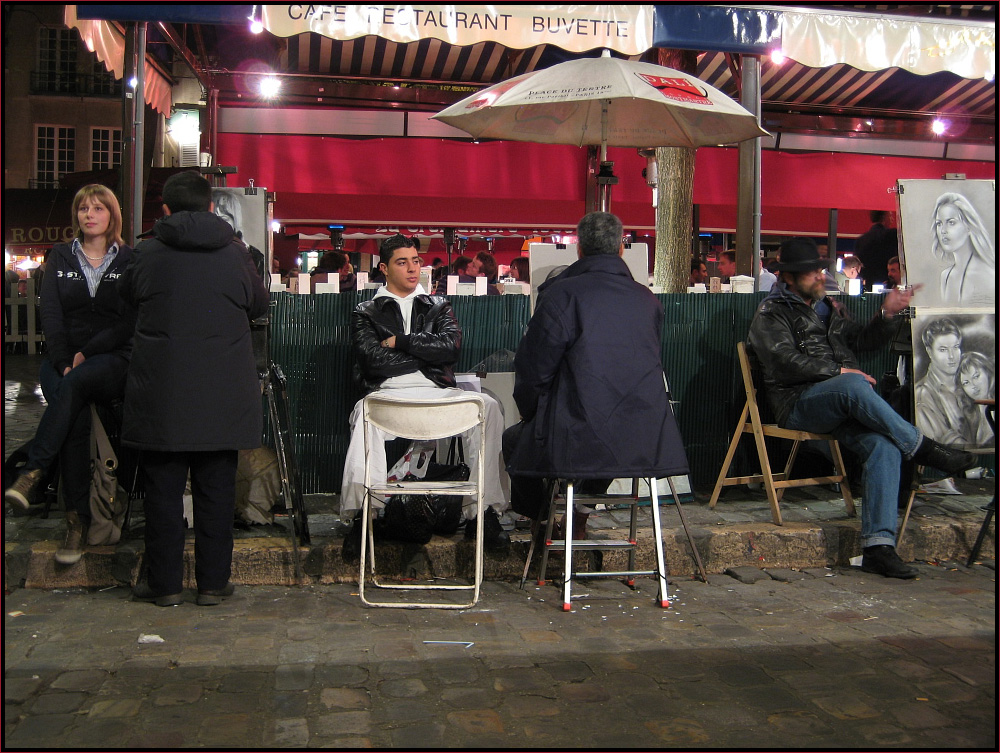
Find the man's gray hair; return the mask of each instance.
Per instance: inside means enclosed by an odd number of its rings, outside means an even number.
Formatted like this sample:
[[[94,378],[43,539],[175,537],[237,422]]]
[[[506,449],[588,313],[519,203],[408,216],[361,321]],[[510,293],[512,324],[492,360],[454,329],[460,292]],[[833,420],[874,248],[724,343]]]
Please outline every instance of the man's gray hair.
[[[614,214],[598,211],[589,213],[582,218],[577,227],[579,249],[582,255],[587,256],[604,254],[617,255],[621,247],[623,235],[623,227],[621,222]]]

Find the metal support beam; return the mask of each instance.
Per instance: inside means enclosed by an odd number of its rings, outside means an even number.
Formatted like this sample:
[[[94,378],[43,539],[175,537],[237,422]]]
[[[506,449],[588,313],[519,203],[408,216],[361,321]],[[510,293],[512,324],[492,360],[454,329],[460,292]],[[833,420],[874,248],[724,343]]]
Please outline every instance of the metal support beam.
[[[835,263],[837,258],[838,211],[837,207],[829,209],[829,218],[827,244],[828,248],[829,258],[831,262],[831,271],[836,271]]]
[[[739,143],[739,176],[737,200],[736,267],[737,274],[755,276],[755,289],[759,278],[760,264],[761,174],[761,150],[760,137]],[[760,120],[761,106],[760,83],[760,59],[754,56],[744,55],[742,59],[742,81],[741,104]]]
[[[129,245],[135,245],[142,228],[142,214],[144,199],[143,162],[144,146],[144,124],[145,104],[144,100],[146,31],[146,22],[129,22],[126,29],[124,66],[122,164],[120,194],[123,212],[123,234]],[[130,85],[135,80],[135,86]]]

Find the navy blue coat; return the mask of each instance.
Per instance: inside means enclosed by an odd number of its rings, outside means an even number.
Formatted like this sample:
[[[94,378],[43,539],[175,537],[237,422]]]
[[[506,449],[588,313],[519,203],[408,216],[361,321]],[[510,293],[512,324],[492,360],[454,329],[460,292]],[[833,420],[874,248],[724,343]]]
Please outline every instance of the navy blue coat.
[[[168,452],[251,449],[260,446],[262,435],[262,400],[251,341],[250,321],[267,312],[268,294],[243,243],[235,242],[231,225],[210,212],[177,212],[155,223],[152,238],[139,244],[119,285],[123,297],[139,311],[133,353],[126,389],[122,439],[125,444],[143,449]]]
[[[516,353],[514,397],[525,425],[507,468],[512,474],[580,479],[685,475],[689,468],[680,435],[668,403],[661,360],[661,334],[664,312],[658,300],[647,288],[633,280],[624,261],[617,255],[584,256],[554,279],[540,286],[536,309]]]

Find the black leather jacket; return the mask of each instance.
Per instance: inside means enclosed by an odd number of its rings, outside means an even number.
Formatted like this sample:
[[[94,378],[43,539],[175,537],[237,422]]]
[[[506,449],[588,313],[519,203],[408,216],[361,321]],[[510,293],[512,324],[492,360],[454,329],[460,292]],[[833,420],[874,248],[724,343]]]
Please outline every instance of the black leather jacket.
[[[422,294],[414,298],[411,316],[411,333],[405,336],[401,311],[396,300],[388,296],[379,297],[360,303],[352,313],[351,326],[352,345],[355,357],[354,378],[366,394],[378,388],[385,379],[419,371],[440,387],[456,387],[453,369],[458,360],[462,336],[461,329],[447,298]],[[394,349],[381,347],[381,341],[394,335],[396,340]]]
[[[895,323],[877,314],[867,325],[856,322],[835,298],[827,297],[823,300],[832,310],[826,327],[814,309],[779,281],[760,305],[751,324],[748,341],[753,357],[759,365],[764,389],[778,424],[783,426],[800,394],[811,385],[838,375],[841,368],[859,368],[853,352],[873,350],[887,343],[895,330]]]

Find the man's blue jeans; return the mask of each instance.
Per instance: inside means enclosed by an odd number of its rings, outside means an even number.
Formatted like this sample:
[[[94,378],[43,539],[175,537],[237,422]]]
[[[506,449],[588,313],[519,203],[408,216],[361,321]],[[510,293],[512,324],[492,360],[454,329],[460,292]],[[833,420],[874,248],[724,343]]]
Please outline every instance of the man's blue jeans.
[[[40,370],[40,383],[47,405],[36,431],[25,468],[48,471],[58,457],[60,464],[60,478],[67,511],[77,511],[84,520],[89,520],[90,456],[90,412],[87,405],[92,402],[104,403],[123,396],[129,362],[125,358],[112,354],[99,354],[89,358],[64,376],[59,374],[48,358],[43,360]]]
[[[911,458],[922,441],[922,434],[879,396],[861,374],[842,374],[811,386],[798,398],[786,423],[786,428],[832,434],[842,446],[855,453],[862,463],[862,546],[895,545],[897,524],[899,478],[902,458]]]

